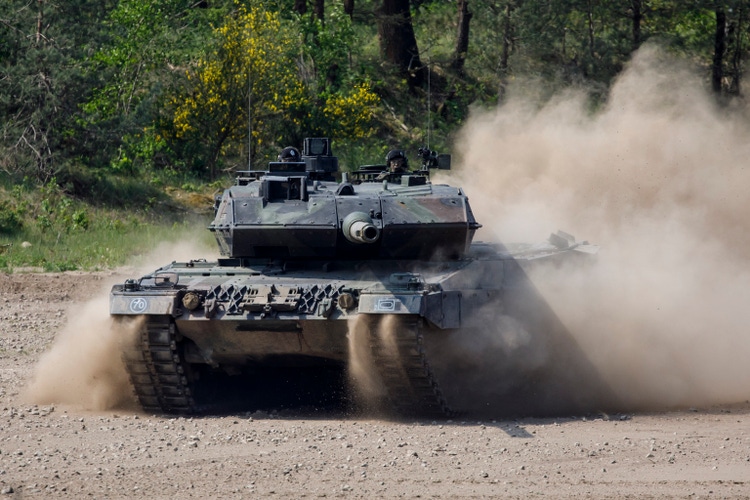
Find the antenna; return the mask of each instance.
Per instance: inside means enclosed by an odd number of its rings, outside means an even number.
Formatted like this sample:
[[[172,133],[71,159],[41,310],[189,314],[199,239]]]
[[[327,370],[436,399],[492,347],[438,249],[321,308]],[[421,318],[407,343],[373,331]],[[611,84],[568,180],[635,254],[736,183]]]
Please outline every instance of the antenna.
[[[430,146],[431,124],[431,60],[430,53],[431,43],[428,37],[427,64],[427,131],[426,146],[429,150]]]
[[[253,121],[252,98],[252,94],[253,80],[252,76],[253,68],[253,62],[252,57],[248,55],[247,62],[247,69],[248,73],[247,78],[247,88],[248,92],[247,103],[247,110],[248,116],[247,123],[248,131],[247,129],[248,139],[248,164],[247,169],[252,171],[252,147],[253,141],[252,137],[253,131]],[[251,34],[248,36],[252,36],[252,32]]]
[[[253,70],[253,62],[251,57],[248,57],[247,63],[248,69],[248,142],[248,170],[252,170],[252,151],[253,139],[252,137],[253,131],[252,90],[253,82],[252,74]],[[262,9],[264,14],[266,11],[265,4]]]

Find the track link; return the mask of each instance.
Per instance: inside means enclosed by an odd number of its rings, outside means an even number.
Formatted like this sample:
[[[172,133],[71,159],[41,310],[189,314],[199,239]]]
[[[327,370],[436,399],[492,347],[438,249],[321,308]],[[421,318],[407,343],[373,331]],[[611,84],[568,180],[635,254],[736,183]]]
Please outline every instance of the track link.
[[[177,345],[175,325],[170,316],[146,316],[144,325],[138,335],[135,345],[126,351],[123,356],[129,376],[139,401],[145,412],[184,414],[196,412],[196,408],[186,371],[186,367]]]
[[[406,417],[441,418],[453,415],[434,377],[428,361],[423,343],[421,318],[401,321],[386,334],[378,331],[378,323],[374,322],[370,331],[370,344],[374,362],[386,389],[389,400],[399,415]]]

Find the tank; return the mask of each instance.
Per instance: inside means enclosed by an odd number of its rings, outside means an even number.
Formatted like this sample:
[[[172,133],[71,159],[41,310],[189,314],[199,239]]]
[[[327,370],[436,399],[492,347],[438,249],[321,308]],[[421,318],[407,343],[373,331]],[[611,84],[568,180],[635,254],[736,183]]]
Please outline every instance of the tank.
[[[265,369],[265,389],[269,389],[268,374],[312,380],[331,369],[347,372],[347,381],[318,380],[315,396],[325,399],[327,391],[341,393],[347,401],[361,402],[368,391],[394,415],[436,418],[455,413],[465,391],[460,373],[467,364],[450,359],[453,351],[487,345],[487,338],[474,342],[472,335],[484,335],[492,318],[524,317],[513,321],[540,322],[549,342],[549,316],[526,277],[524,265],[596,254],[596,247],[559,231],[540,244],[509,247],[472,241],[481,226],[475,218],[462,188],[430,182],[431,169],[450,169],[451,156],[420,148],[416,168],[393,172],[385,165],[366,165],[353,172],[340,172],[328,138],[306,138],[298,161],[271,161],[265,170],[238,171],[236,182],[215,200],[215,217],[207,228],[214,234],[222,257],[215,261],[200,259],[168,264],[147,275],[113,286],[110,298],[110,314],[119,321],[136,321],[138,331],[135,344],[126,350],[124,360],[138,400],[147,412],[187,414],[211,411],[229,393],[247,403],[260,395],[251,375]],[[490,370],[490,379],[502,379],[516,370],[511,354],[498,352],[491,363],[509,367],[503,371]],[[504,392],[509,397],[526,392],[541,370],[536,366],[533,374]],[[280,390],[296,390],[270,384]]]

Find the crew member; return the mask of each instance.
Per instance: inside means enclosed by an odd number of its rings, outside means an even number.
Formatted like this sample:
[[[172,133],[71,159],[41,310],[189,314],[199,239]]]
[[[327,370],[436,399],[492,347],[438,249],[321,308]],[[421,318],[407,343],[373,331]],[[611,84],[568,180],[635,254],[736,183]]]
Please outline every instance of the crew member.
[[[389,152],[386,157],[386,161],[387,169],[389,173],[403,173],[407,171],[408,165],[408,161],[405,152],[401,150],[394,149]]]
[[[405,152],[402,150],[395,149],[390,151],[386,156],[386,170],[380,173],[375,179],[379,180],[387,179],[390,174],[398,174],[407,172],[408,166],[408,161]]]

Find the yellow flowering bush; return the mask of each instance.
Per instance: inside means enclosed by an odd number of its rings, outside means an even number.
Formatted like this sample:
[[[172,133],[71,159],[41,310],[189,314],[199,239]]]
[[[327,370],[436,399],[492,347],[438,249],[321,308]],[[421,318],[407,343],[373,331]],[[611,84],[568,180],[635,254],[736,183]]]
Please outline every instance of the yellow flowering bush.
[[[266,11],[255,7],[247,8],[240,6],[238,15],[215,30],[218,47],[186,75],[191,88],[185,95],[173,99],[173,125],[177,137],[202,141],[214,155],[207,160],[212,171],[226,141],[240,141],[247,137],[248,117],[248,104],[252,107],[253,137],[262,142],[273,136],[271,124],[273,118],[283,113],[293,113],[298,109],[306,107],[307,103],[303,85],[298,77],[294,58],[297,42],[292,33],[282,25],[277,13]]]
[[[323,109],[323,116],[329,127],[330,134],[345,138],[358,138],[367,137],[372,134],[371,123],[374,108],[379,104],[379,97],[375,94],[367,83],[361,83],[352,87],[350,92],[339,92],[327,96]]]
[[[301,38],[293,23],[282,20],[278,13],[259,7],[245,7],[238,4],[237,15],[215,30],[216,46],[186,74],[187,91],[173,100],[172,126],[177,139],[200,145],[211,176],[222,156],[231,150],[237,156],[247,147],[248,127],[250,121],[254,151],[260,151],[272,145],[285,144],[304,136],[321,134],[336,138],[362,138],[372,134],[371,124],[374,110],[380,100],[367,83],[349,83],[332,87],[310,77],[309,59],[305,59],[307,47],[300,48]]]

